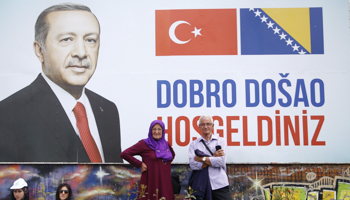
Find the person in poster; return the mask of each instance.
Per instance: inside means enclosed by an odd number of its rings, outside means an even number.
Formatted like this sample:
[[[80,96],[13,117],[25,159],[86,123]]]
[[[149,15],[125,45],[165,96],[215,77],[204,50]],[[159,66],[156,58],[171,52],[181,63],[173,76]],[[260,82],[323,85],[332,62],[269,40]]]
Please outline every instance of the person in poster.
[[[91,162],[95,163],[116,162],[123,162],[120,156],[121,151],[120,138],[120,129],[118,109],[114,103],[85,88],[85,86],[94,73],[97,65],[100,42],[100,25],[96,17],[86,5],[66,3],[52,6],[44,10],[39,16],[35,25],[35,40],[33,45],[34,51],[41,64],[42,72],[31,84],[0,102],[0,158],[0,162]]]

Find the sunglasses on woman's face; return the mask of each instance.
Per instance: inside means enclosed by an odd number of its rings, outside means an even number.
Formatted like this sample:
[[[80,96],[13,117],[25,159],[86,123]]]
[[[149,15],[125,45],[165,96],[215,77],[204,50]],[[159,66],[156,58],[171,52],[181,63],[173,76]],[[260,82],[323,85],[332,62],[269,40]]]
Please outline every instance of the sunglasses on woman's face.
[[[68,194],[70,192],[67,190],[59,190],[59,193],[64,193]]]

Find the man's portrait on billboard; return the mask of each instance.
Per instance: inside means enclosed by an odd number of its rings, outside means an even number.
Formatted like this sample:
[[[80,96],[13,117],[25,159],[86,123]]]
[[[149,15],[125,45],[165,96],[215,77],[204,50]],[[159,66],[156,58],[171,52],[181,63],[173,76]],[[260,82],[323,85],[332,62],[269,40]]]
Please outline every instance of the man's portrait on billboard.
[[[100,43],[100,24],[96,16],[91,12],[90,8],[84,5],[69,3],[65,3],[52,6],[44,10],[39,16],[35,25],[35,40],[33,44],[34,53],[41,64],[42,71],[31,84],[8,97],[0,102],[0,158],[0,162],[90,162],[94,163],[123,162],[119,155],[121,151],[120,140],[120,129],[118,109],[114,103],[84,87],[93,75],[97,66]]]

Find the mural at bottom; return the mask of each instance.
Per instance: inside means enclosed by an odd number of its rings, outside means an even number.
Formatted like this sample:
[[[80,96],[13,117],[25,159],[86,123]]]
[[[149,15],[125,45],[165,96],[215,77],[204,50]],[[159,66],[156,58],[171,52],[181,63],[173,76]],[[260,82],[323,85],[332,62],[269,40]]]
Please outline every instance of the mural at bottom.
[[[350,200],[350,165],[344,164],[329,164],[325,165],[313,164],[309,164],[252,165],[245,164],[239,165],[227,164],[227,172],[229,179],[232,199],[245,200]],[[130,165],[120,164],[113,165],[105,164],[101,165],[95,164],[86,165],[58,164],[7,164],[5,165],[0,165],[0,199],[11,199],[10,193],[9,189],[15,180],[19,178],[25,179],[29,186],[29,194],[31,200],[54,200],[56,190],[58,185],[64,182],[68,183],[72,187],[73,193],[73,199],[80,200],[92,200],[96,199],[113,200],[133,200],[137,198],[137,188],[141,173],[141,170]],[[172,173],[179,174],[182,186],[180,194],[175,197],[175,199],[185,199],[189,190],[188,181],[191,171],[188,165],[182,164],[174,164],[172,167]]]

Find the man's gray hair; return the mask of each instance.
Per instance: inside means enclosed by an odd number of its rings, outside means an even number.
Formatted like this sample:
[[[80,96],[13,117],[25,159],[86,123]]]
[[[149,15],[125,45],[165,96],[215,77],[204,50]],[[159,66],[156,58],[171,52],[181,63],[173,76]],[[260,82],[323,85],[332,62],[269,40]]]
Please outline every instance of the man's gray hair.
[[[56,11],[71,11],[76,10],[87,11],[91,13],[92,13],[89,7],[86,6],[81,4],[69,3],[64,3],[60,4],[54,5],[46,9],[39,15],[35,25],[35,40],[39,42],[42,46],[43,47],[41,47],[44,52],[45,48],[45,41],[48,34],[49,28],[49,24],[47,23],[46,16],[50,13]]]
[[[204,119],[208,118],[212,121],[210,122],[213,123],[213,120],[211,116],[207,115],[203,115],[199,118],[198,122],[198,126],[200,124],[202,119]]]

